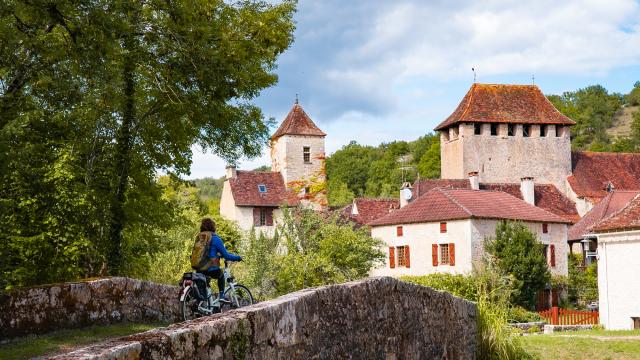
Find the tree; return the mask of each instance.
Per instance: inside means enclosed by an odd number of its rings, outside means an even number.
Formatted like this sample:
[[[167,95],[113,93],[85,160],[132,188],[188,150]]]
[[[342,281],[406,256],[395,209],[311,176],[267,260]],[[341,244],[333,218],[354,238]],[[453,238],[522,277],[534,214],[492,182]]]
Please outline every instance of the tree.
[[[534,309],[537,294],[550,280],[550,274],[544,254],[544,248],[533,233],[523,224],[518,222],[502,221],[496,226],[495,238],[485,238],[485,249],[489,255],[495,258],[496,266],[514,278],[512,302],[528,309]]]
[[[277,79],[273,72],[277,58],[292,42],[294,2],[286,0],[276,5],[255,1],[231,3],[220,0],[201,0],[194,2],[135,1],[75,2],[61,0],[52,2],[5,1],[0,6],[0,138],[0,168],[5,169],[0,175],[0,240],[8,245],[2,250],[3,262],[0,266],[3,276],[18,284],[48,281],[35,273],[69,270],[57,280],[75,276],[82,270],[88,275],[104,272],[119,274],[124,263],[124,250],[127,234],[137,234],[148,240],[153,232],[136,230],[153,223],[162,228],[171,212],[155,179],[158,170],[177,175],[188,174],[191,161],[191,147],[196,144],[229,160],[245,155],[256,156],[268,138],[269,122],[251,101],[263,89],[274,84]],[[26,274],[20,269],[37,260],[40,270]],[[50,253],[59,253],[62,264],[50,262]]]
[[[337,181],[330,181],[328,189],[328,201],[331,206],[340,206],[345,205],[351,202],[355,198],[354,194],[349,189],[345,183]]]
[[[434,141],[420,159],[418,165],[418,170],[421,177],[426,178],[440,178],[441,165],[440,152],[440,141]]]
[[[632,106],[636,106],[640,105],[640,81],[636,81],[633,88],[630,93],[625,96],[625,101],[627,105]]]

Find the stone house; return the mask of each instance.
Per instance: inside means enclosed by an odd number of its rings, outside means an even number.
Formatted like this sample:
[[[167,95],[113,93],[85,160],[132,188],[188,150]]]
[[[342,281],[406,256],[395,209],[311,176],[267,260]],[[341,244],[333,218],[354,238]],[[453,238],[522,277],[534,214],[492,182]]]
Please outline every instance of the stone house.
[[[463,274],[471,272],[475,264],[484,256],[483,241],[487,236],[495,236],[495,229],[500,220],[515,220],[523,222],[538,238],[545,246],[545,252],[552,274],[567,275],[567,227],[570,221],[501,191],[434,188],[407,205],[370,223],[372,236],[383,240],[387,246],[388,256],[384,265],[372,270],[371,274],[379,276],[422,275],[441,272]]]
[[[622,208],[594,225],[591,230],[597,238],[599,306],[601,324],[607,329],[614,330],[640,329],[640,281],[637,276],[640,272],[640,222],[640,195],[637,195]]]
[[[236,221],[242,230],[247,231],[254,228],[268,235],[272,235],[278,222],[282,217],[281,207],[303,206],[321,211],[327,208],[324,138],[326,134],[319,129],[296,101],[293,107],[272,137],[270,142],[272,166],[271,172],[249,171],[241,171],[232,166],[228,166],[220,203],[220,213],[224,218]]]
[[[481,183],[516,183],[523,177],[533,178],[536,183],[553,185],[575,204],[578,214],[583,216],[612,189],[623,190],[640,190],[640,154],[628,154],[571,152],[570,127],[576,123],[560,113],[548,100],[536,85],[474,84],[451,115],[434,129],[440,133],[441,151],[441,179],[464,179],[468,173],[477,172]]]

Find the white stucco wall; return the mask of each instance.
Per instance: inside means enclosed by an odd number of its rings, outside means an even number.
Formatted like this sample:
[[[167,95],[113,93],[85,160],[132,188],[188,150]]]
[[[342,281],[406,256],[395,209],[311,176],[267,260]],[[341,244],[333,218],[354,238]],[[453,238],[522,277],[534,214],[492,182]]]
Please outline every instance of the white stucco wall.
[[[598,276],[600,323],[608,330],[633,329],[632,317],[640,317],[640,230],[635,231],[603,234],[598,234]]]
[[[582,198],[578,197],[571,187],[568,181],[566,181],[566,190],[565,194],[569,199],[575,203],[576,209],[581,218],[596,205],[587,198]]]
[[[396,236],[396,226],[381,226],[372,228],[372,236],[383,240],[386,244],[384,251],[386,255],[385,264],[372,270],[370,275],[377,276],[422,275],[439,272],[454,273],[467,273],[471,271],[471,249],[469,240],[471,229],[470,220],[461,220],[447,221],[447,233],[440,233],[440,223],[431,223],[409,224],[403,225],[403,237]],[[434,267],[432,263],[432,244],[455,243],[455,265],[439,265]],[[396,266],[393,270],[389,266],[388,247],[394,247],[408,245],[410,250],[410,268]]]
[[[386,245],[384,251],[386,255],[385,264],[371,271],[372,276],[424,275],[438,272],[459,273],[469,273],[473,268],[473,264],[481,259],[484,255],[483,242],[485,238],[494,236],[498,220],[482,219],[466,219],[462,220],[447,221],[447,233],[440,233],[440,222],[403,225],[403,236],[398,238],[396,230],[397,225],[372,227],[372,236],[383,240]],[[548,224],[548,234],[542,234],[542,223],[524,223],[530,230],[537,235],[538,239],[545,244],[555,244],[556,267],[550,268],[552,274],[567,276],[568,272],[567,256],[569,249],[566,239],[568,227],[564,224]],[[455,243],[455,266],[444,265],[432,266],[432,247],[433,243]],[[408,245],[410,249],[410,268],[403,267],[389,268],[388,247],[396,247]]]
[[[220,204],[220,214],[224,219],[235,221],[242,230],[246,231],[250,231],[254,226],[253,211],[253,207],[239,206],[235,206],[235,202],[230,188],[229,181],[224,181]],[[282,209],[276,208],[273,211],[273,216],[274,226],[263,226],[255,227],[257,235],[260,231],[267,236],[273,236],[276,226],[282,222]]]

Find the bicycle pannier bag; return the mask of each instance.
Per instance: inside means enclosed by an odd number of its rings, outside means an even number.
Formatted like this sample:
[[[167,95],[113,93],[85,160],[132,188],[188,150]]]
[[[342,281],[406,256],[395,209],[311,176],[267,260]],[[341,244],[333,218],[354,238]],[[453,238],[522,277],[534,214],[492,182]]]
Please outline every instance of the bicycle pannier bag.
[[[220,266],[220,262],[219,258],[209,258],[209,255],[211,243],[211,232],[200,232],[196,237],[194,246],[192,251],[191,258],[191,265],[194,270],[199,271],[205,271],[213,266]]]

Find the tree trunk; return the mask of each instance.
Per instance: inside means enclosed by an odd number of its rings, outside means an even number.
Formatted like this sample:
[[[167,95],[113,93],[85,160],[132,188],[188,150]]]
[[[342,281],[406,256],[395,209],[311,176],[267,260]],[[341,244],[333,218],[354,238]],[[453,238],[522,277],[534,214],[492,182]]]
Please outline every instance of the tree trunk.
[[[122,233],[127,220],[125,212],[126,193],[129,183],[129,176],[131,163],[130,160],[134,134],[132,132],[135,120],[135,85],[134,72],[135,60],[132,54],[133,44],[133,40],[130,36],[126,36],[124,43],[125,51],[123,71],[123,80],[124,84],[123,101],[122,123],[116,134],[116,152],[114,161],[117,183],[111,206],[110,247],[110,252],[107,257],[108,267],[108,272],[112,275],[120,274],[122,263],[122,255],[121,251],[122,243]]]

